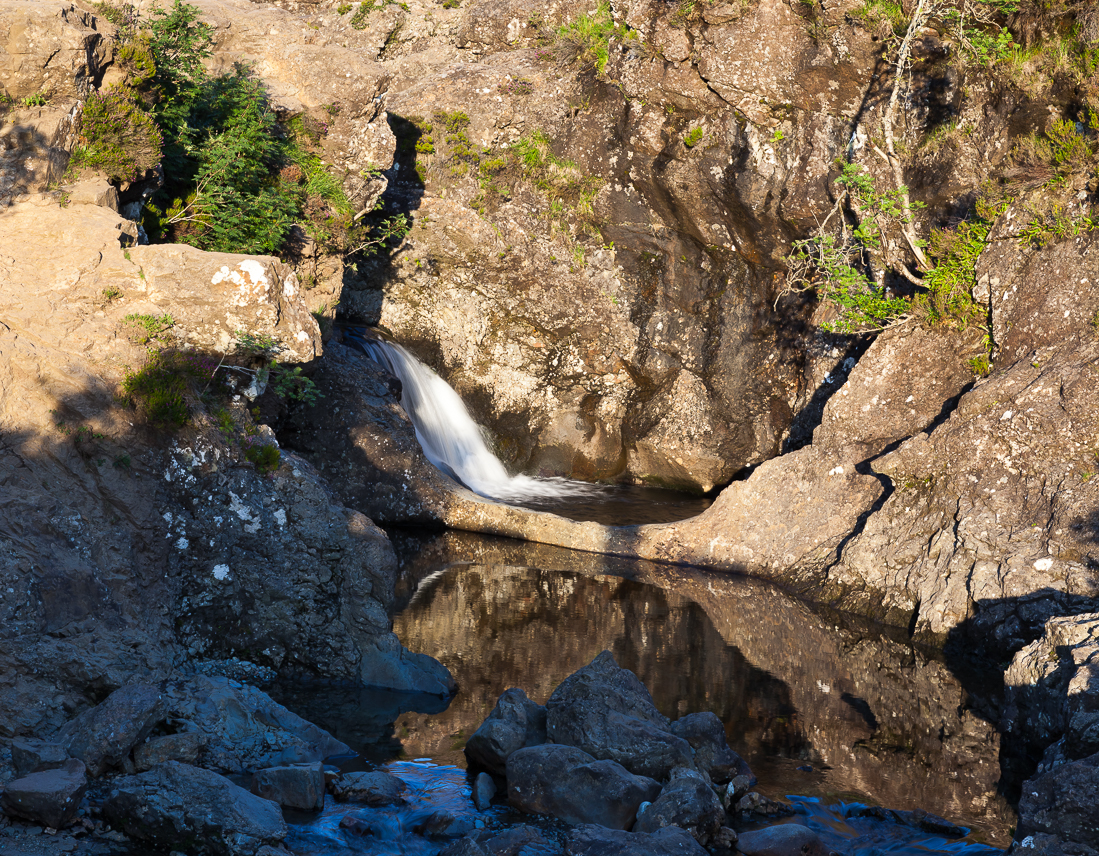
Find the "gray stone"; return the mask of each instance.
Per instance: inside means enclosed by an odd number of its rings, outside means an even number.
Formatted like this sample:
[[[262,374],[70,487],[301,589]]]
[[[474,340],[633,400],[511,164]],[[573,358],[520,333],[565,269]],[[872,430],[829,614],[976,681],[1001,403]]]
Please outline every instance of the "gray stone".
[[[196,766],[207,741],[207,736],[200,732],[182,732],[179,733],[148,738],[134,749],[134,764],[138,772],[147,770],[169,761],[177,761]]]
[[[487,810],[497,790],[495,783],[489,774],[481,772],[475,778],[472,788],[472,795],[474,803],[478,810],[483,811]]]
[[[165,711],[161,688],[151,684],[134,684],[117,690],[100,704],[82,714],[63,728],[58,738],[72,757],[80,758],[87,766],[89,776],[96,777],[112,767],[120,767],[128,759],[133,748],[148,735],[163,718]]]
[[[738,850],[746,856],[827,856],[829,850],[821,841],[818,835],[807,827],[796,823],[784,823],[740,834],[737,843]]]
[[[663,780],[672,768],[692,764],[693,753],[688,742],[670,733],[670,723],[656,708],[648,691],[632,672],[620,668],[609,651],[604,651],[589,664],[571,675],[556,688],[547,703],[547,735],[553,742],[580,748],[597,759],[613,760],[635,774]]]
[[[336,800],[342,802],[356,802],[374,806],[380,806],[403,802],[402,794],[407,791],[407,785],[398,777],[383,771],[347,773],[331,783],[330,788]]]
[[[284,808],[319,811],[324,807],[325,782],[322,762],[318,761],[305,765],[268,768],[253,774],[251,789],[253,794],[277,803]]]
[[[522,689],[512,688],[502,693],[491,713],[466,742],[464,753],[471,764],[482,767],[497,775],[504,775],[507,759],[511,753],[521,748],[546,742],[546,708],[529,700]]]
[[[708,853],[690,834],[676,827],[667,827],[651,833],[640,833],[609,829],[595,825],[582,825],[570,833],[565,852],[570,856],[703,856]]]
[[[700,844],[709,845],[725,823],[726,817],[719,800],[704,775],[689,768],[672,770],[672,779],[661,791],[655,801],[639,815],[633,828],[634,832],[654,832],[665,827],[674,826],[687,830]]]
[[[187,722],[203,743],[200,753],[203,766],[227,772],[252,771],[265,768],[320,761],[329,756],[350,753],[349,747],[324,730],[300,717],[276,702],[260,690],[222,677],[196,676],[185,681],[169,681],[165,687],[165,704],[172,718]],[[178,749],[189,752],[195,745],[195,738],[172,735],[174,739],[164,750]],[[157,753],[158,747],[147,750]]]
[[[740,775],[751,776],[751,772],[744,760],[728,746],[724,726],[714,713],[707,711],[683,716],[672,724],[670,729],[672,733],[688,742],[694,751],[694,763],[697,768],[707,774],[714,783],[725,783]]]
[[[113,826],[131,837],[164,849],[189,849],[197,839],[211,852],[225,856],[253,856],[264,845],[277,846],[287,835],[287,827],[277,804],[249,793],[216,773],[176,762],[169,762],[151,771],[118,779],[103,805],[103,813]]]
[[[1087,758],[1063,764],[1050,771],[1032,778],[1023,783],[1019,806],[1019,820],[1016,839],[1020,840],[1029,835],[1043,834],[1056,836],[1064,842],[1099,849],[1099,812],[1095,811],[1099,803],[1099,752]]]
[[[633,824],[640,803],[654,800],[660,790],[660,785],[650,778],[634,775],[614,761],[596,759],[578,748],[551,744],[519,749],[509,757],[507,765],[508,797],[510,803],[523,811],[550,815],[574,824],[595,823],[612,828],[627,829]]]
[[[86,789],[85,765],[80,760],[70,759],[60,767],[34,773],[7,783],[0,798],[0,805],[7,814],[49,827],[60,829],[66,827],[75,819]]]
[[[11,744],[12,759],[15,775],[21,777],[31,773],[61,767],[70,756],[62,745],[45,741],[28,738],[15,738]]]

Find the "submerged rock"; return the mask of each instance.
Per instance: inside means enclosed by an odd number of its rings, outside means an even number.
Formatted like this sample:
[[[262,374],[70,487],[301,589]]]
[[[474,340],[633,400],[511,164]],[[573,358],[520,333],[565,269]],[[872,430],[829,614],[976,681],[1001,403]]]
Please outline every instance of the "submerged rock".
[[[408,790],[404,780],[384,771],[346,773],[331,782],[329,789],[337,801],[363,803],[373,806],[381,806],[404,802],[402,795]]]

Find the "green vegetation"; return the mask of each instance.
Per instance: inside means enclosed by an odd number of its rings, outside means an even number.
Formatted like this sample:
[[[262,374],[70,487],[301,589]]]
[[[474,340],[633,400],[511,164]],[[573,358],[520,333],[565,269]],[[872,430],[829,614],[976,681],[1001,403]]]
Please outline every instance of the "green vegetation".
[[[390,4],[396,5],[406,12],[410,11],[407,3],[396,0],[363,0],[350,21],[352,27],[356,29],[365,29],[368,24],[367,18],[371,12],[381,9]]]
[[[353,4],[349,3],[341,3],[337,8],[337,14],[344,15],[351,11]]]
[[[158,339],[166,332],[174,326],[175,322],[170,314],[156,316],[147,314],[127,314],[124,319],[127,336],[137,344],[145,344]]]
[[[111,180],[125,182],[137,180],[160,163],[163,143],[161,134],[153,118],[138,101],[135,90],[125,85],[115,85],[103,92],[92,92],[86,100],[80,126],[80,135],[72,159],[72,168],[87,167],[102,170]]]
[[[125,81],[88,99],[80,129],[80,143],[71,166],[101,169],[116,183],[138,180],[161,163],[165,180],[143,211],[143,226],[153,242],[184,242],[209,251],[279,254],[294,224],[299,222],[316,242],[329,252],[367,252],[382,245],[370,237],[378,225],[362,220],[367,212],[355,212],[343,189],[341,180],[318,155],[319,144],[328,131],[328,122],[305,114],[281,126],[271,110],[263,87],[249,67],[239,64],[223,74],[209,75],[203,64],[212,46],[212,29],[198,20],[198,9],[177,0],[168,8],[156,8],[143,19],[132,6],[99,5],[98,12],[115,24],[119,63]],[[329,116],[339,114],[339,104],[325,107]],[[374,9],[385,3],[363,4]]]
[[[245,446],[245,458],[254,464],[258,472],[265,474],[276,471],[280,465],[281,457],[281,452],[278,446],[272,444],[252,443]]]
[[[193,397],[199,384],[208,384],[213,380],[216,370],[215,364],[196,355],[173,350],[151,351],[144,366],[137,370],[126,372],[121,388],[124,398],[137,408],[152,425],[164,429],[177,429],[186,424],[190,416],[189,398]]]
[[[32,95],[25,97],[20,101],[20,105],[25,108],[46,106],[48,103],[48,97],[42,93],[37,93]]]
[[[573,21],[557,28],[554,34],[554,47],[557,58],[566,63],[578,61],[584,66],[593,68],[602,75],[609,59],[609,47],[611,39],[638,39],[637,33],[629,28],[614,22],[611,13],[609,0],[600,0],[594,12],[581,14]]]
[[[684,146],[689,149],[698,144],[702,139],[704,135],[704,131],[702,127],[695,127],[686,133],[683,138]]]

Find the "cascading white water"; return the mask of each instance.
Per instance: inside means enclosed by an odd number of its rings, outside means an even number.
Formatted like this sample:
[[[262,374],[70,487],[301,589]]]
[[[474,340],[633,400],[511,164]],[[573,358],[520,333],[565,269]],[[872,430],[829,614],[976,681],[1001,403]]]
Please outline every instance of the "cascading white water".
[[[473,491],[485,497],[506,502],[559,499],[592,499],[602,494],[602,487],[560,478],[536,478],[523,475],[510,476],[503,464],[487,447],[480,428],[472,418],[460,397],[445,381],[398,344],[361,337],[349,332],[344,340],[398,377],[402,385],[401,403],[414,425],[417,438],[427,458],[438,468]]]

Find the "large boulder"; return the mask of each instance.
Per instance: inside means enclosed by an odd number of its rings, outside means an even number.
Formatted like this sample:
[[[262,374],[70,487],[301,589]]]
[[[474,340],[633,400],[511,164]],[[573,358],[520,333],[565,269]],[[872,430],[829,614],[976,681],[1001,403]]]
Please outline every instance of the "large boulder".
[[[337,801],[361,803],[372,806],[381,806],[404,802],[403,795],[408,789],[404,781],[398,777],[384,771],[346,773],[332,782],[329,787]]]
[[[633,830],[637,832],[650,833],[671,826],[679,827],[689,832],[700,844],[707,845],[711,843],[726,821],[725,811],[706,776],[690,768],[680,768],[672,771],[671,781],[664,786],[656,800],[639,814]]]
[[[87,765],[88,773],[94,778],[111,768],[122,766],[135,746],[146,738],[155,726],[165,717],[165,707],[161,687],[149,684],[134,684],[116,691],[100,704],[82,714],[63,728],[58,738],[72,757],[79,758]]]
[[[1099,752],[1099,613],[1083,614],[1051,618],[1046,622],[1043,635],[1020,650],[1004,674],[1006,702],[1001,724],[1017,744],[1016,748],[1043,749],[1055,742],[1050,749],[1061,759],[1075,760]]]
[[[311,764],[277,767],[260,770],[253,774],[251,786],[252,793],[286,808],[309,811],[318,811],[323,808],[325,791],[325,777],[322,763],[318,761]]]
[[[200,675],[185,681],[169,681],[165,686],[165,709],[172,722],[185,723],[191,731],[176,735],[172,745],[185,757],[195,750],[202,766],[231,773],[322,761],[329,756],[349,754],[350,748],[326,731],[300,717],[276,702],[260,690],[222,677]],[[183,739],[183,734],[196,734],[200,739],[195,741]]]
[[[739,775],[751,775],[750,769],[744,760],[728,746],[724,725],[712,711],[702,711],[681,717],[670,725],[671,733],[687,741],[693,750],[695,767],[709,776],[713,783],[725,783]]]
[[[580,748],[596,758],[614,760],[635,774],[663,780],[673,767],[689,765],[693,762],[693,753],[688,742],[672,734],[668,720],[657,710],[648,691],[632,672],[619,668],[610,651],[604,651],[589,664],[562,682],[547,701],[547,735],[553,742]]]
[[[1099,850],[1099,814],[1094,810],[1099,801],[1099,752],[1085,759],[1064,764],[1026,781],[1023,785],[1019,805],[1019,823],[1015,838],[1024,842],[1022,848],[1027,847],[1026,840],[1028,836],[1053,835],[1067,845],[1066,852],[1072,852],[1072,845],[1078,845]]]
[[[87,787],[84,764],[80,760],[71,759],[60,767],[36,773],[7,782],[0,798],[0,807],[10,815],[56,829],[64,828],[75,819]]]
[[[252,794],[213,772],[175,762],[169,762],[151,771],[118,779],[103,804],[103,813],[113,826],[133,838],[163,849],[184,849],[199,840],[212,853],[230,856],[254,854],[264,846],[278,844],[287,836],[287,827],[277,804]]]
[[[470,763],[480,766],[497,775],[504,775],[508,757],[515,751],[522,748],[541,744],[546,741],[546,713],[545,708],[528,699],[523,689],[510,688],[501,695],[491,713],[466,742],[464,752]]]
[[[598,760],[577,748],[550,744],[517,750],[507,760],[508,799],[513,806],[527,812],[552,815],[572,824],[593,823],[616,829],[628,829],[633,823],[639,806],[644,802],[653,800],[660,791],[660,785],[652,779],[631,774],[619,764],[608,760]]]

